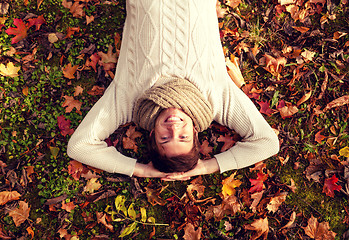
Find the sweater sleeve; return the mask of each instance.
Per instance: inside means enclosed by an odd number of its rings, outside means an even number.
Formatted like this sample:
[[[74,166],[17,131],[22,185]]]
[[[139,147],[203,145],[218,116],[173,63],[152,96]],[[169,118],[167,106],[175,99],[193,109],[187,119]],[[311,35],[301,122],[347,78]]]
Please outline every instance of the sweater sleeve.
[[[97,102],[88,113],[75,131],[68,142],[67,151],[68,156],[78,161],[93,167],[112,173],[119,173],[131,176],[133,173],[136,162],[136,159],[127,157],[118,152],[115,147],[108,147],[106,142],[104,140],[110,136],[121,124],[125,123],[129,120],[127,115],[129,114],[128,108],[130,103],[124,99],[126,95],[117,93],[115,81],[113,81],[104,94]]]
[[[235,130],[242,138],[242,140],[238,142],[230,149],[222,153],[215,155],[219,165],[221,173],[233,169],[240,169],[249,166],[266,159],[277,153],[279,150],[279,144],[278,137],[250,99],[230,80],[226,82],[225,86],[223,90],[221,111],[218,112],[215,120],[221,124]]]

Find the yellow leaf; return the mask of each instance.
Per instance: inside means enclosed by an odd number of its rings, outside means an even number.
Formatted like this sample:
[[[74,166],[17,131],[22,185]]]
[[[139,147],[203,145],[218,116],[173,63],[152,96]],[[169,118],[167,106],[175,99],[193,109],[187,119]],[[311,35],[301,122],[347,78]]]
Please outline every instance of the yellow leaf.
[[[20,69],[20,67],[15,67],[13,63],[12,62],[8,62],[6,66],[4,64],[0,64],[0,74],[4,76],[10,77],[14,77],[18,76],[18,72]]]
[[[85,187],[83,192],[88,192],[92,193],[97,190],[102,186],[97,180],[97,178],[91,178],[87,183]]]
[[[235,189],[235,188],[240,186],[243,183],[239,180],[235,179],[234,180],[235,174],[234,172],[231,176],[223,180],[222,183],[223,184],[222,191],[223,196],[226,197],[231,195],[235,195],[236,190]]]
[[[136,215],[137,215],[134,209],[134,203],[131,203],[128,209],[128,215],[131,219],[135,220],[136,219]]]
[[[339,154],[342,156],[349,158],[349,147],[347,146],[345,147],[341,149],[340,148]]]

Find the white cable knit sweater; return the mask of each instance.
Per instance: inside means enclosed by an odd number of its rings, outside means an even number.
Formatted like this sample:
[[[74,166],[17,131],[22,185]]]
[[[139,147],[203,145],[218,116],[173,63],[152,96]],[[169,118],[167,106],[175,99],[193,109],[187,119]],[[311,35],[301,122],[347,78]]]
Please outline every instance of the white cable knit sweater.
[[[125,156],[120,153],[113,147],[108,147],[104,140],[110,135],[121,125],[132,120],[132,110],[135,102],[145,90],[162,83],[158,81],[159,77],[178,77],[187,79],[197,86],[207,100],[212,104],[214,120],[235,130],[243,139],[228,150],[215,156],[218,162],[221,173],[229,170],[243,168],[265,159],[277,153],[279,148],[278,138],[254,105],[250,100],[231,80],[226,70],[225,60],[221,45],[215,6],[217,0],[127,0],[127,15],[124,28],[121,50],[116,70],[115,78],[99,101],[93,106],[70,139],[67,152],[70,157],[85,164],[110,172],[125,174],[131,176],[134,170],[136,160]]]

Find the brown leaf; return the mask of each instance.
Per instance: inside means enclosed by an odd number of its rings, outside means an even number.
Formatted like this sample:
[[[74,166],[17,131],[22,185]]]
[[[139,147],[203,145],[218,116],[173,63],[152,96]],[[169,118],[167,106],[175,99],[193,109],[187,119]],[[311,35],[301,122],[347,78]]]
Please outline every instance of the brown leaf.
[[[65,100],[61,106],[66,108],[65,112],[67,113],[71,112],[74,108],[76,108],[76,112],[80,114],[81,113],[80,111],[82,103],[82,102],[78,101],[80,100],[75,100],[74,97],[70,96],[68,96],[64,95]]]
[[[278,211],[279,207],[286,199],[288,193],[287,192],[284,192],[280,193],[276,196],[271,198],[271,199],[268,205],[267,206],[268,211],[271,212],[276,213],[274,212]]]
[[[343,96],[332,101],[326,105],[326,106],[322,111],[324,112],[329,110],[330,109],[337,107],[343,106],[347,104],[349,104],[349,95],[344,95],[346,96]]]
[[[330,240],[335,239],[336,233],[332,231],[330,231],[329,223],[328,222],[324,222],[318,223],[318,221],[314,216],[310,216],[312,217],[308,220],[308,224],[306,227],[302,227],[307,235],[312,238],[316,240]]]
[[[264,240],[267,239],[269,228],[268,220],[267,217],[263,219],[261,218],[257,220],[256,220],[252,223],[244,226],[245,229],[248,230],[257,231],[253,233],[250,239],[253,240],[255,240],[262,236]]]
[[[79,3],[79,1],[77,1],[69,8],[71,13],[73,14],[73,17],[81,18],[81,17],[85,16],[85,13],[83,9],[84,5]]]
[[[231,55],[231,59],[227,58],[226,59],[226,64],[228,72],[229,75],[235,84],[240,88],[245,84],[245,82],[239,67],[238,62],[238,58],[233,55]]]
[[[200,152],[203,156],[210,157],[210,153],[212,153],[213,147],[209,145],[209,142],[206,138],[200,146]]]
[[[82,173],[87,173],[88,171],[88,169],[81,163],[77,161],[73,160],[69,162],[68,169],[68,173],[71,174],[74,179],[78,181]]]
[[[11,216],[12,217],[14,222],[17,228],[19,226],[29,218],[30,207],[29,209],[28,205],[29,204],[23,201],[20,201],[19,203],[19,207],[9,212],[9,216]]]
[[[256,213],[257,211],[257,207],[259,203],[262,198],[264,191],[263,189],[263,191],[254,193],[251,196],[251,197],[253,200],[252,204],[251,204],[250,208],[252,211],[252,212]]]
[[[94,21],[95,17],[94,19],[94,16],[87,16],[86,14],[86,25],[87,25]]]
[[[20,198],[21,194],[20,194],[16,191],[2,191],[4,192],[0,192],[0,205],[2,205],[6,204],[6,203],[11,201],[18,200]]]
[[[282,100],[283,101],[280,101],[277,107],[278,110],[282,118],[284,119],[292,116],[298,112],[298,108],[290,103]]]
[[[108,229],[112,232],[114,232],[114,229],[112,225],[108,223],[106,218],[106,214],[101,213],[103,212],[98,212],[96,213],[97,217],[97,222],[100,223],[101,223]]]
[[[322,135],[321,134],[324,129],[321,130],[315,134],[315,141],[319,143],[320,145],[325,138],[326,140],[326,137]]]
[[[184,229],[185,235],[184,233],[183,239],[186,240],[199,240],[201,237],[201,231],[202,231],[201,227],[198,227],[197,231],[191,223],[187,223]]]
[[[304,95],[296,104],[296,106],[298,106],[305,102],[311,97],[312,93],[312,91],[310,91]]]
[[[263,68],[272,74],[273,75],[279,77],[281,72],[283,68],[287,62],[286,58],[282,57],[275,58],[265,53],[264,58],[266,66]]]
[[[158,189],[153,189],[146,187],[145,186],[146,191],[146,195],[148,200],[153,206],[158,204],[162,206],[166,204],[166,201],[159,196],[159,195],[162,191],[164,188],[165,187]]]
[[[81,94],[81,92],[82,94],[84,89],[80,86],[77,86],[73,89],[75,89],[75,91],[73,95],[75,96],[73,97],[75,97]]]
[[[66,203],[63,199],[62,203],[62,207],[61,207],[62,209],[68,211],[66,212],[70,212],[77,206],[73,203],[75,202],[70,202]]]
[[[101,57],[100,64],[101,65],[102,65],[105,71],[115,70],[113,69],[115,68],[117,61],[117,53],[113,53],[113,46],[111,45],[109,45],[107,53],[99,52],[98,51],[98,55]]]
[[[292,227],[296,218],[296,212],[292,212],[289,222],[284,226],[280,229],[282,229]]]
[[[94,87],[93,85],[93,88],[87,92],[88,94],[94,96],[103,95],[103,94],[105,90],[105,88],[104,87],[100,87],[95,85]]]
[[[68,78],[69,79],[75,79],[75,76],[74,75],[77,70],[78,66],[79,65],[72,66],[70,62],[63,70],[63,73],[64,77]]]

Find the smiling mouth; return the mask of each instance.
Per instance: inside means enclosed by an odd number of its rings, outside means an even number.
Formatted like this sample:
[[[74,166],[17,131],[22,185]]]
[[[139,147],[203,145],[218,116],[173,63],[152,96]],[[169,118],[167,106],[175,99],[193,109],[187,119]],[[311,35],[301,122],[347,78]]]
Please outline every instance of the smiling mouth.
[[[182,122],[184,120],[179,117],[174,115],[170,115],[165,121],[165,122],[170,123]]]

